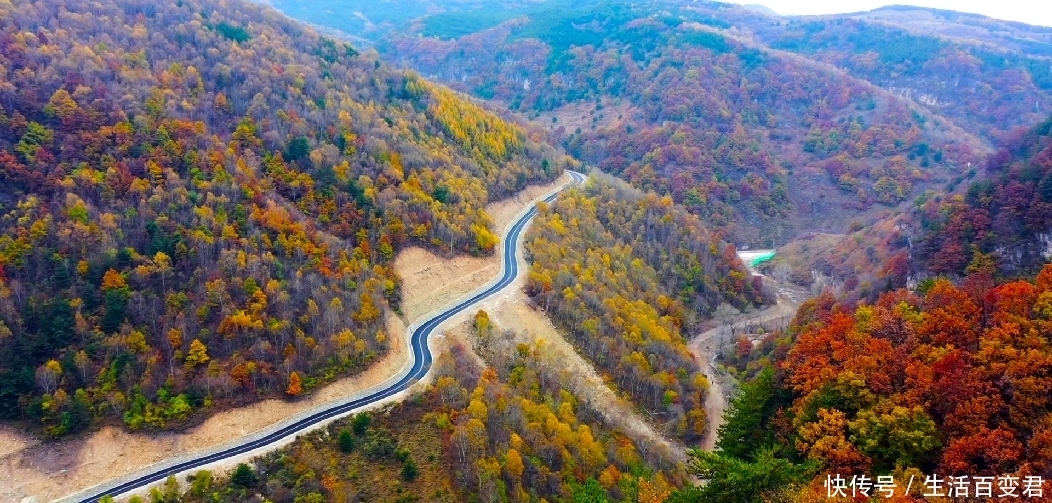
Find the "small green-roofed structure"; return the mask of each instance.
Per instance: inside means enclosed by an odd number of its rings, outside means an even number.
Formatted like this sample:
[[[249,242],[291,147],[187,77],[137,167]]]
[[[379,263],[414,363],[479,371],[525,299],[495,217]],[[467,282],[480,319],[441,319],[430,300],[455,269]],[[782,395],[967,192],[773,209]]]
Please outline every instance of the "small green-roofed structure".
[[[752,267],[756,267],[761,264],[772,259],[777,253],[773,251],[756,257],[750,261],[749,266]]]

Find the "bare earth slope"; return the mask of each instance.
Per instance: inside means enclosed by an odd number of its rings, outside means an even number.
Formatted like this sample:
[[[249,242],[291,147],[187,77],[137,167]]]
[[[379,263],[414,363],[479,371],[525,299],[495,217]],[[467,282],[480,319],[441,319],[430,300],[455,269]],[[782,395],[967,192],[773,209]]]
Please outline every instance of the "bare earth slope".
[[[800,304],[806,297],[805,293],[792,288],[779,288],[777,304],[751,313],[745,313],[702,332],[690,342],[689,347],[696,358],[700,369],[705,373],[711,383],[705,403],[708,422],[707,433],[701,447],[705,450],[712,451],[715,447],[719,428],[723,422],[723,417],[733,393],[733,383],[729,382],[730,377],[721,372],[714,364],[714,359],[719,350],[721,344],[726,343],[733,335],[750,326],[758,325],[784,327],[791,320]]]

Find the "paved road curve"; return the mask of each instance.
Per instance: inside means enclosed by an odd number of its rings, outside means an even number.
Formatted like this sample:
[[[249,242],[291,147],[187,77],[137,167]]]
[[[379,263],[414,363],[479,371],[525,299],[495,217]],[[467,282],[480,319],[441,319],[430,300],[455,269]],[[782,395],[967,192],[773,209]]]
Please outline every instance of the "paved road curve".
[[[403,392],[429,372],[433,362],[433,356],[426,341],[440,324],[487,298],[494,295],[512,283],[520,273],[516,256],[522,232],[537,213],[535,206],[515,222],[506,236],[503,251],[503,274],[497,282],[483,291],[446,309],[427,320],[414,330],[410,338],[414,364],[406,375],[389,387],[363,397],[336,404],[266,435],[230,448],[175,464],[110,487],[99,487],[97,492],[77,500],[83,503],[96,503],[105,495],[117,496],[165,480],[169,475],[174,475],[243,454],[273,444],[286,438],[303,432],[318,424]],[[583,174],[570,171],[574,186],[585,179]],[[544,200],[549,203],[556,198],[557,194],[552,194]]]

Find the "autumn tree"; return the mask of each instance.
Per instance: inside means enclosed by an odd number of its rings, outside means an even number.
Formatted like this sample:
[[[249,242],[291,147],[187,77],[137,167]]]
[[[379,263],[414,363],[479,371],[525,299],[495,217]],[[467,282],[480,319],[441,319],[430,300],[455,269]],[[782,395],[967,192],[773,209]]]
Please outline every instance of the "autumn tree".
[[[199,365],[206,363],[211,359],[207,354],[208,350],[206,346],[198,339],[195,339],[191,342],[189,350],[185,358],[185,366],[187,370],[192,370]]]
[[[301,379],[298,372],[292,372],[289,376],[288,385],[286,388],[285,393],[291,396],[299,396],[302,392],[302,388]]]

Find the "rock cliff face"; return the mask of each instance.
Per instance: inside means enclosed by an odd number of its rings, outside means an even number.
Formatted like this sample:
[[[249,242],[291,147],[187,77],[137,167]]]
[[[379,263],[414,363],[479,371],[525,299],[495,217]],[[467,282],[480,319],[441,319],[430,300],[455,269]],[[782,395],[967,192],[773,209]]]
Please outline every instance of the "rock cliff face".
[[[1018,274],[1032,271],[1037,265],[1052,261],[1052,228],[1048,232],[1036,234],[1030,239],[1012,245],[998,247],[993,251],[999,259],[1002,268],[1006,273]]]

